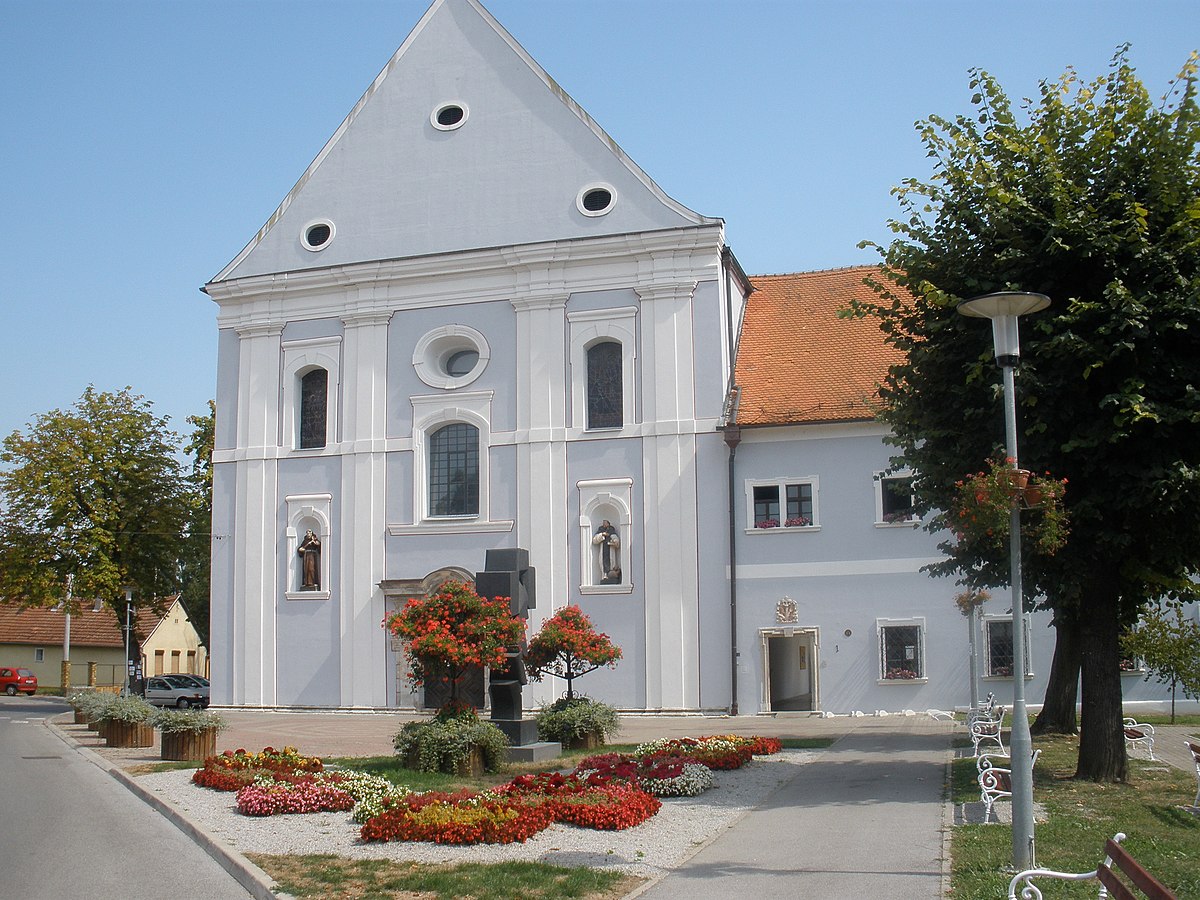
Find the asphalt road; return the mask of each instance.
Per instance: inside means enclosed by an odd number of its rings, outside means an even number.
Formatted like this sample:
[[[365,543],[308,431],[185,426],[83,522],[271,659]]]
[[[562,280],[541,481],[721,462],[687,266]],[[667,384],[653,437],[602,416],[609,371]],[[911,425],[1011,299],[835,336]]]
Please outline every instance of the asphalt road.
[[[0,900],[161,900],[165,897],[241,900],[250,896],[243,887],[191,839],[108,774],[67,746],[40,722],[69,708],[57,699],[0,696],[0,865]]]

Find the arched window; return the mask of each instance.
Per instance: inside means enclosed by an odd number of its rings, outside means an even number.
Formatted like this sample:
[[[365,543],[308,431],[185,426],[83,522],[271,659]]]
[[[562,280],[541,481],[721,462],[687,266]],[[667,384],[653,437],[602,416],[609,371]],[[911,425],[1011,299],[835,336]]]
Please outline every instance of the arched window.
[[[442,427],[430,434],[428,444],[429,516],[462,516],[479,514],[480,479],[479,460],[479,431],[475,426],[463,423],[454,423]]]
[[[622,347],[618,341],[601,341],[587,348],[587,429],[618,428],[623,425],[622,368]]]
[[[303,375],[300,380],[299,429],[299,449],[316,449],[325,447],[326,443],[328,376],[328,372],[322,368],[315,368]]]

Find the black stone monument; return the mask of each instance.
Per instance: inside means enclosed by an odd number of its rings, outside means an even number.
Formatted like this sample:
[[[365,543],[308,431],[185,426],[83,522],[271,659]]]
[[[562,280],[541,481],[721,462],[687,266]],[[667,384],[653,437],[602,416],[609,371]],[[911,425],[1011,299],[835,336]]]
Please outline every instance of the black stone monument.
[[[491,701],[491,720],[508,738],[511,746],[518,747],[538,742],[537,724],[533,719],[523,719],[522,689],[528,680],[523,661],[525,644],[523,639],[521,645],[508,647],[507,662],[502,670],[492,670],[489,686]],[[524,619],[528,619],[528,610],[535,607],[535,570],[529,566],[528,551],[520,548],[487,550],[485,558],[485,571],[477,572],[475,577],[476,591],[482,597],[509,597],[511,613]]]

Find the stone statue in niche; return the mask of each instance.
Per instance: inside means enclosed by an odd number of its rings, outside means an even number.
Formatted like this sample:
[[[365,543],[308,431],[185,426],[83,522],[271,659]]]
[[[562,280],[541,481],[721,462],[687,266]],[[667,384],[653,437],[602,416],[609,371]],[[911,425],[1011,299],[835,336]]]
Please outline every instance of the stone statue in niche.
[[[305,536],[297,551],[301,561],[301,590],[308,591],[317,591],[321,589],[320,578],[321,565],[320,567],[321,542],[313,530],[306,530]]]
[[[620,539],[617,530],[606,518],[597,529],[592,541],[597,548],[599,556],[599,566],[601,574],[600,584],[622,584],[622,576],[619,558]]]
[[[796,602],[789,597],[785,596],[777,603],[776,614],[777,623],[782,624],[795,624],[798,620],[798,610]]]

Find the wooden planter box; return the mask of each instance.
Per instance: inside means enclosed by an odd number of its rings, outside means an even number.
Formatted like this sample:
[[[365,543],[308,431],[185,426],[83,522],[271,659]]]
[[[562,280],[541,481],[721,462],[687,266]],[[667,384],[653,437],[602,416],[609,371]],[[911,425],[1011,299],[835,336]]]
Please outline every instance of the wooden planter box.
[[[604,745],[605,741],[602,733],[598,732],[590,732],[578,737],[572,738],[568,740],[566,745],[567,749],[576,750],[582,749],[587,750],[596,749]]]
[[[165,733],[161,734],[161,756],[162,760],[187,761],[203,760],[208,757],[216,755],[217,730],[210,729],[202,732],[189,731]]]
[[[90,725],[87,715],[80,709],[74,709],[73,713],[74,717],[72,722],[77,725],[81,724]]]
[[[103,734],[109,747],[136,748],[151,747],[154,742],[154,729],[151,725],[144,723],[129,723],[113,720],[105,722]]]
[[[454,774],[464,777],[477,777],[485,774],[485,768],[482,750],[478,747],[472,747],[468,756],[459,762],[453,772],[447,771],[447,774]],[[415,750],[406,755],[404,766],[410,769],[417,770],[419,766],[419,756]]]

